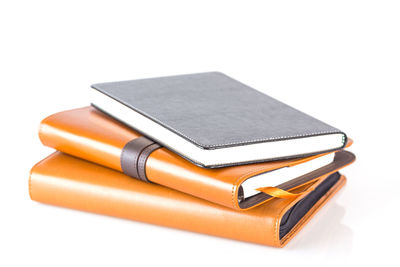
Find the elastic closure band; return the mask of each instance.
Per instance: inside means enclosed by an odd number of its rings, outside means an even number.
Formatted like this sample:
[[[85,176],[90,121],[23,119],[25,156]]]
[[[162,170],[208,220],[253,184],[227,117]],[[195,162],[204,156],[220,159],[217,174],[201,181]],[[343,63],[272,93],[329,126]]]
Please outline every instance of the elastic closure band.
[[[144,181],[151,182],[147,179],[146,172],[146,163],[148,158],[153,151],[161,147],[159,144],[155,143],[153,143],[153,144],[145,148],[142,152],[139,157],[138,164],[138,178]]]
[[[152,152],[162,146],[143,136],[142,137],[136,138],[127,143],[123,148],[121,153],[120,160],[121,168],[125,174],[132,177],[146,182],[150,182],[147,178],[145,168],[146,163],[147,159]]]

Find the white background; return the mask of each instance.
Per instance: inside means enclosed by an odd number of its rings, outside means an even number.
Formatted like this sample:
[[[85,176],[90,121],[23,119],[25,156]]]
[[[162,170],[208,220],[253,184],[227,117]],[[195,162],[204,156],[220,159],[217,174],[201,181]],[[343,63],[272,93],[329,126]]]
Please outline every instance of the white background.
[[[400,20],[399,1],[229,1],[202,1],[63,1],[0,1],[0,72],[1,108],[0,247],[0,266],[145,266],[149,265],[170,266],[286,266],[331,266],[339,264],[396,264],[398,258],[400,186],[399,159]],[[351,149],[358,157],[357,162],[342,171],[348,178],[348,185],[283,249],[277,249],[97,215],[40,204],[30,200],[28,194],[28,177],[31,166],[53,151],[40,145],[37,135],[39,121],[54,112],[89,105],[88,88],[93,83],[218,70],[345,131],[355,142]]]

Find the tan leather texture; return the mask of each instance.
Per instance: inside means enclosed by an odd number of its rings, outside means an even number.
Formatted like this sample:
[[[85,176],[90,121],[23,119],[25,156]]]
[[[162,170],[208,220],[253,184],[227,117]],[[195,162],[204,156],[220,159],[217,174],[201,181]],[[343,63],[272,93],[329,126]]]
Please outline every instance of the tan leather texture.
[[[283,238],[279,237],[281,216],[300,200],[275,198],[262,205],[245,212],[237,211],[155,184],[143,182],[129,177],[120,172],[70,156],[60,152],[56,152],[32,167],[29,183],[29,190],[31,199],[40,202],[75,209],[155,224],[217,236],[278,247],[284,246],[310,219],[322,205],[342,187],[345,182],[345,177],[341,176],[337,183],[324,194],[291,230]],[[310,183],[297,188],[294,192],[306,190],[314,185]],[[325,179],[327,175],[320,178]]]
[[[277,161],[244,165],[213,169],[203,168],[195,165],[165,148],[159,148],[150,154],[145,164],[145,175],[149,181],[183,192],[235,209],[242,210],[252,208],[271,199],[267,194],[260,193],[250,201],[239,203],[238,196],[240,186],[243,181],[259,174],[283,167],[296,165],[313,159],[322,155],[283,161]],[[125,145],[132,140],[141,136],[139,133],[106,115],[92,107],[86,107],[78,109],[57,113],[43,120],[40,126],[39,136],[43,144],[69,154],[116,170],[121,171],[121,153]],[[324,174],[330,174],[354,161],[354,156],[349,152],[339,152],[340,153],[347,153],[347,161],[337,162],[316,175],[302,178],[302,183],[290,186],[286,185],[285,190],[295,189],[302,184],[315,181]],[[347,147],[352,144],[352,140],[348,140]]]

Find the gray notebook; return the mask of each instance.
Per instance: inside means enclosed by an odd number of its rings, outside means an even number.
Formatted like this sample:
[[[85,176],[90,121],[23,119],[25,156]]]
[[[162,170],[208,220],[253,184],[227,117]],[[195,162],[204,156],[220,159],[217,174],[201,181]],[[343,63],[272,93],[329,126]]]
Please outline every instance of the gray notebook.
[[[96,84],[92,86],[91,95],[92,105],[198,165],[205,167],[219,167],[312,155],[344,148],[347,136],[341,131],[223,74],[218,72],[204,73]]]

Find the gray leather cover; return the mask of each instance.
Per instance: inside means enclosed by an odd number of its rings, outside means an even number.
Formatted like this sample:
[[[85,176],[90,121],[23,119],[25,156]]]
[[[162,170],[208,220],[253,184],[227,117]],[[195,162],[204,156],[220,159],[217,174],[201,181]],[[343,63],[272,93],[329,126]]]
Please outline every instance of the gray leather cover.
[[[261,142],[296,138],[342,132],[335,128],[258,91],[219,72],[204,73],[136,80],[96,84],[92,87],[158,123],[204,149],[210,149]]]

